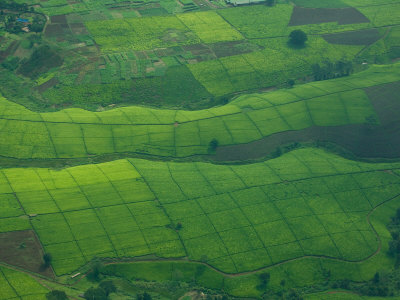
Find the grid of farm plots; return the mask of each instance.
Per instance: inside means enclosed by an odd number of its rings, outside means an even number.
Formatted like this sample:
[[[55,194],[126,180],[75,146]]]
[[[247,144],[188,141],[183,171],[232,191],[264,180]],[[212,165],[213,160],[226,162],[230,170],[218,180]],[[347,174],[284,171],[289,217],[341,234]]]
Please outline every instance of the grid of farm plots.
[[[362,88],[398,80],[398,76],[396,72],[387,75],[376,76],[368,73],[361,77],[346,78],[345,86],[343,78],[332,82],[320,82],[304,85],[294,89],[270,93],[245,95],[227,105],[200,111],[184,111],[160,110],[137,107],[125,107],[98,113],[76,109],[71,109],[55,112],[37,114],[4,99],[0,102],[1,128],[0,138],[8,142],[0,144],[0,155],[21,158],[51,158],[84,157],[88,155],[123,152],[137,152],[165,156],[187,156],[195,154],[207,154],[209,143],[215,137],[221,145],[247,143],[278,132],[303,129],[314,125],[321,126],[329,126],[364,123],[367,117],[376,117],[370,101]]]
[[[255,269],[305,255],[328,256],[350,261],[358,261],[374,253],[378,246],[375,234],[365,218],[369,212],[379,204],[400,194],[400,180],[397,165],[372,165],[347,161],[319,150],[298,150],[264,163],[230,166],[201,163],[173,163],[145,161],[137,159],[121,160],[104,164],[73,167],[58,171],[46,169],[5,169],[0,172],[1,198],[15,208],[20,204],[23,209],[17,216],[15,209],[0,218],[0,232],[29,229],[29,221],[22,215],[30,215],[30,221],[46,251],[53,254],[53,266],[57,274],[70,273],[95,257],[130,257],[154,254],[160,257],[185,257],[197,261],[203,261],[225,272],[234,273]],[[178,222],[183,226],[177,230]]]

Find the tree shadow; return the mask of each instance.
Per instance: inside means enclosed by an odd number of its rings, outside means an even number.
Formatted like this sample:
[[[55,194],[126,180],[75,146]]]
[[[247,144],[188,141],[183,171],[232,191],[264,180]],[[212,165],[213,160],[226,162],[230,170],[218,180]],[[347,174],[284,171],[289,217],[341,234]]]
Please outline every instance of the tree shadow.
[[[296,44],[292,42],[290,41],[291,40],[287,41],[287,46],[292,49],[295,50],[299,50],[307,48],[307,44],[306,43],[300,44]]]

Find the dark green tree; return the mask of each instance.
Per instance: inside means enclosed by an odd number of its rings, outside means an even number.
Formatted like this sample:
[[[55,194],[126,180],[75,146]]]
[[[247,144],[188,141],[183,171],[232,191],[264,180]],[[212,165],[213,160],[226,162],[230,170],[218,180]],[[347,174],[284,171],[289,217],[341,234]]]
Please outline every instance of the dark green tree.
[[[303,46],[308,39],[307,34],[303,31],[299,29],[295,30],[294,30],[290,33],[289,38],[290,43],[296,46]]]
[[[47,300],[67,300],[68,298],[65,292],[64,291],[54,290],[46,294],[46,296]]]
[[[107,300],[108,298],[108,297],[105,290],[101,288],[97,288],[91,287],[93,288],[89,288],[84,294],[84,298],[87,300]]]
[[[376,284],[378,284],[380,281],[380,276],[379,272],[376,272],[373,278],[373,282]]]
[[[219,144],[218,140],[214,138],[214,139],[211,140],[209,144],[209,150],[212,152],[216,151],[216,150],[219,145]]]
[[[181,230],[183,226],[181,222],[178,222],[175,227],[175,229],[179,231],[180,230]]]
[[[152,299],[151,295],[146,292],[142,294],[138,294],[137,296],[137,300],[152,300]]]
[[[88,276],[88,278],[95,281],[99,281],[100,280],[101,270],[103,266],[100,262],[96,262],[93,266],[91,271]]]
[[[43,261],[44,261],[43,265],[46,269],[47,268],[51,265],[52,259],[52,255],[49,253],[45,253],[43,256]]]
[[[262,273],[257,277],[259,277],[260,283],[257,287],[260,291],[266,290],[268,284],[270,280],[270,273]]]
[[[116,287],[113,282],[114,281],[108,280],[107,280],[100,283],[99,286],[101,288],[105,291],[107,296],[109,296],[109,294],[114,293],[117,291]]]

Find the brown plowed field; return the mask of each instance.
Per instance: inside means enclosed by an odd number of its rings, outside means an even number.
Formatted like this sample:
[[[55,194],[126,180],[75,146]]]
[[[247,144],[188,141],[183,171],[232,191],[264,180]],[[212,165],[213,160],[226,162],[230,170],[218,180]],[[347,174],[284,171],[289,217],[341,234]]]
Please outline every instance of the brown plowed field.
[[[26,230],[24,231],[19,231],[0,233],[0,261],[5,263],[50,277],[54,277],[54,274],[51,268],[43,269],[42,266],[43,261],[42,258],[43,254],[41,246],[35,234],[32,230]]]
[[[332,22],[336,22],[341,25],[350,24],[362,23],[366,23],[370,22],[368,18],[364,16],[361,12],[356,9],[352,7],[340,8],[305,8],[296,6],[293,11],[289,24],[289,26],[294,26],[325,23]]]
[[[323,35],[323,38],[328,42],[332,44],[353,45],[369,45],[374,43],[380,39],[380,34],[378,29],[365,29],[367,30],[362,30],[347,32],[332,34]]]

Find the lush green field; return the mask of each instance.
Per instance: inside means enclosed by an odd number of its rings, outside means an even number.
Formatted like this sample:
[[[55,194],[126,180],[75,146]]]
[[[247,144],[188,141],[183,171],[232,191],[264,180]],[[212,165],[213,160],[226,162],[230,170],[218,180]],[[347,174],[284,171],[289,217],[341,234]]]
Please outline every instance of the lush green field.
[[[364,46],[335,45],[327,43],[322,37],[310,37],[307,47],[300,49],[294,49],[287,46],[287,38],[264,39],[253,41],[265,49],[260,51],[239,55],[226,57],[215,60],[207,61],[191,65],[189,67],[196,79],[213,95],[220,96],[236,92],[278,85],[290,79],[302,78],[311,73],[311,66],[315,64],[322,64],[328,60],[334,61],[345,60],[352,60],[355,56]]]
[[[0,141],[0,155],[18,158],[65,158],[114,153],[134,152],[153,155],[183,157],[198,154],[207,154],[210,141],[214,138],[218,140],[220,145],[247,143],[278,132],[303,129],[314,125],[321,126],[331,126],[347,124],[364,124],[368,118],[374,118],[375,113],[369,100],[362,88],[399,80],[399,64],[387,66],[376,66],[356,75],[330,81],[315,82],[289,89],[269,93],[242,95],[227,105],[206,110],[193,111],[158,110],[139,107],[122,107],[103,112],[91,112],[78,109],[70,109],[49,113],[34,113],[3,98],[0,104]]]
[[[171,47],[181,45],[196,44],[202,42],[209,43],[242,39],[242,36],[214,11],[208,12],[190,13],[174,16],[126,19],[120,20],[94,21],[85,23],[97,43],[101,46],[103,51],[134,50],[144,50],[163,47]]]
[[[3,300],[15,299],[30,300],[42,300],[46,299],[45,294],[49,291],[41,285],[30,276],[4,267],[0,267],[0,299]]]
[[[18,267],[30,258],[40,266],[42,253],[51,254],[51,267],[46,274],[55,274],[54,280],[9,268],[10,258],[0,265],[0,300],[45,300],[48,289],[62,289],[74,300],[102,280],[113,280],[119,290],[110,300],[126,300],[146,290],[156,299],[177,298],[186,300],[201,291],[218,299],[224,294],[240,298],[292,299],[297,291],[306,299],[380,299],[356,295],[400,294],[400,237],[400,161],[378,159],[370,162],[345,159],[357,154],[345,142],[325,140],[308,133],[314,130],[340,138],[339,130],[346,131],[346,137],[360,147],[396,149],[397,138],[384,143],[397,133],[398,109],[393,109],[400,75],[400,0],[279,0],[273,5],[230,6],[223,0],[15,0],[28,5],[22,9],[0,6],[0,239],[20,248],[28,248]],[[31,32],[26,32],[17,19],[27,17],[31,22],[36,16],[48,20],[42,32],[35,33],[34,22],[26,25]],[[289,42],[289,34],[296,29],[302,29],[309,37],[304,46],[297,46]],[[265,157],[252,161],[251,151],[271,147]],[[230,164],[229,151],[250,155]],[[292,141],[291,133],[304,135]],[[368,144],[368,133],[377,142]],[[285,135],[280,144],[274,140]]]
[[[400,177],[393,172],[400,168],[399,164],[371,164],[348,161],[319,150],[305,149],[295,151],[270,161],[248,165],[216,165],[205,163],[170,163],[131,159],[96,165],[86,165],[57,171],[48,169],[1,169],[1,191],[11,207],[21,204],[25,214],[35,215],[29,220],[47,251],[53,255],[53,266],[58,275],[72,272],[95,257],[131,257],[154,254],[160,257],[187,257],[191,260],[204,262],[226,273],[235,273],[249,271],[305,256],[319,256],[335,258],[341,261],[363,261],[380,249],[377,236],[365,217],[377,206],[400,195]],[[25,229],[29,223],[20,223],[21,217],[16,217],[14,210],[10,208],[1,218],[0,232]],[[382,242],[390,236],[386,233],[379,237]],[[177,223],[182,224],[182,229],[174,230]]]
[[[1,93],[10,100],[38,110],[60,109],[67,106],[77,106],[91,110],[97,110],[113,104],[146,105],[155,107],[193,109],[201,109],[214,106],[220,102],[221,98],[230,97],[239,92],[254,91],[275,86],[281,87],[291,80],[301,82],[308,81],[313,75],[312,65],[317,64],[324,65],[341,61],[352,61],[357,70],[363,61],[371,63],[386,63],[398,57],[400,44],[396,34],[399,24],[399,3],[391,0],[383,0],[378,2],[342,1],[295,1],[296,6],[283,0],[274,6],[258,5],[209,10],[209,5],[220,5],[215,3],[194,4],[190,1],[180,4],[175,0],[157,1],[141,1],[129,4],[107,0],[70,2],[63,0],[41,1],[39,10],[51,16],[44,32],[40,38],[27,35],[7,35],[0,49],[8,53],[6,67],[0,65],[0,70],[4,76],[1,80]],[[370,22],[350,24],[332,21],[291,27],[293,13],[299,5],[328,11],[321,12],[329,15],[329,9],[345,7],[353,10]],[[37,69],[36,73],[21,75],[22,65],[41,44],[51,46],[64,60],[62,67]],[[352,45],[330,44],[321,35],[372,28],[379,30],[378,39],[373,45]],[[308,34],[309,39],[304,48],[298,49],[288,44],[288,36],[293,29],[301,29]]]

